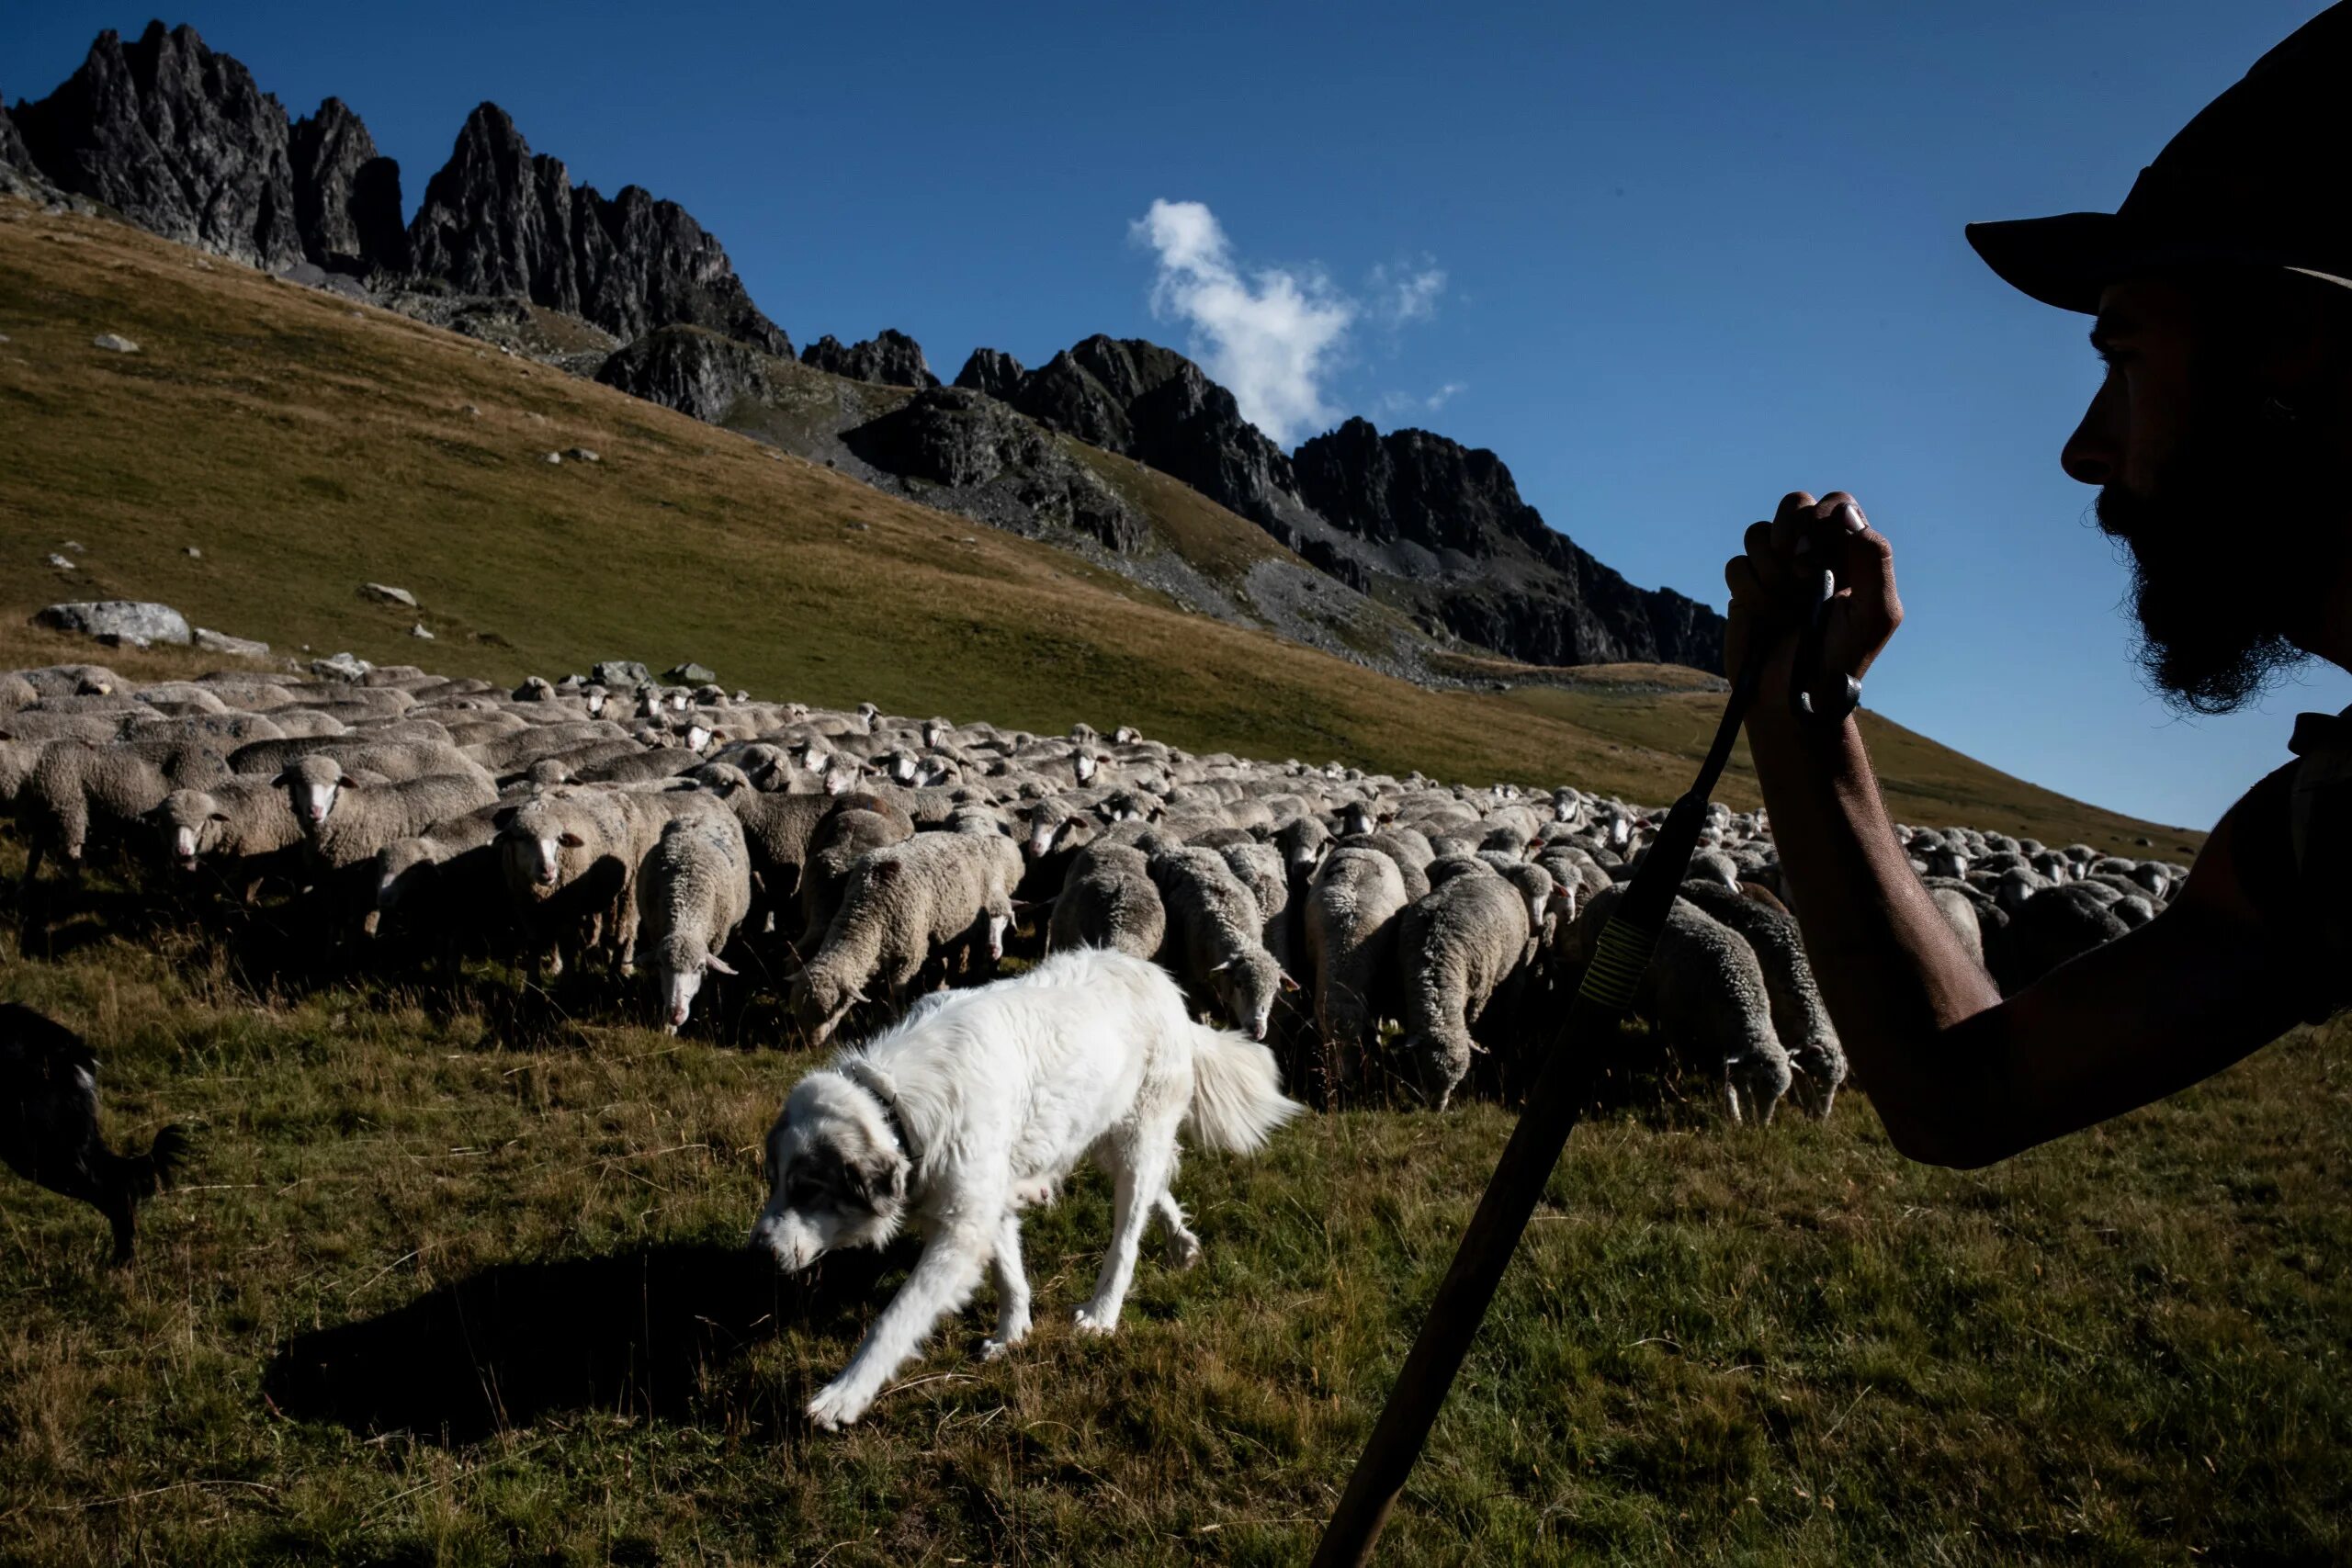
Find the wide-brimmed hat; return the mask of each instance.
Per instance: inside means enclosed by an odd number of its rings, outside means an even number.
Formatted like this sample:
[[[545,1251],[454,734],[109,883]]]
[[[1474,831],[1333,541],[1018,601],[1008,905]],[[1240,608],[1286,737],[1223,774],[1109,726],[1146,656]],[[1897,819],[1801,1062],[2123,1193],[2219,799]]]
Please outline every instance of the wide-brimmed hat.
[[[2342,155],[2352,152],[2352,0],[2324,10],[2263,56],[2241,79],[2199,112],[2143,171],[2118,210],[1971,224],[1965,235],[1981,256],[2006,281],[2038,300],[2070,310],[2095,314],[2101,289],[2128,276],[2183,267],[2232,266],[2286,269],[2352,288],[2352,203],[2332,180],[2349,172]]]

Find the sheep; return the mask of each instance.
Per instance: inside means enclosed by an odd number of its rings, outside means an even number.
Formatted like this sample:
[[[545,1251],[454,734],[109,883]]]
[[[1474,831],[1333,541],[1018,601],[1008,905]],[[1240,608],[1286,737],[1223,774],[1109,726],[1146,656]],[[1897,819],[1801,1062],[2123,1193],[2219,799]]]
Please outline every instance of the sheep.
[[[1291,969],[1291,945],[1288,938],[1290,889],[1282,857],[1274,846],[1251,839],[1244,842],[1219,846],[1217,851],[1238,880],[1250,892],[1261,916],[1261,942],[1284,973]]]
[[[869,988],[885,988],[893,1015],[903,1010],[907,993],[928,966],[942,970],[933,954],[977,941],[998,944],[1011,918],[1011,889],[1019,877],[1019,851],[1007,837],[929,832],[872,852],[858,861],[822,944],[793,981],[790,1008],[816,1046],[828,1041],[853,1007],[870,1000]]]
[[[913,837],[911,821],[878,798],[855,795],[834,798],[833,808],[820,820],[810,840],[799,884],[801,919],[800,934],[793,944],[795,953],[814,953],[838,908],[855,862],[870,852]]]
[[[2111,890],[2090,882],[2076,882],[2035,892],[2012,911],[2005,933],[2008,973],[1997,976],[2006,993],[2022,989],[2059,965],[2128,932],[2130,926],[2112,908]]]
[[[28,1006],[0,1002],[0,1158],[21,1176],[62,1195],[90,1203],[107,1217],[113,1234],[113,1264],[130,1264],[134,1253],[137,1206],[168,1184],[187,1153],[187,1134],[177,1126],[164,1127],[144,1155],[117,1156],[104,1143],[97,1128],[96,1057],[84,1038]]]
[[[32,885],[45,852],[79,864],[93,836],[127,838],[136,831],[175,787],[207,784],[228,775],[223,755],[209,747],[189,742],[119,742],[103,747],[69,739],[49,743],[34,760],[14,803],[18,829],[29,846],[22,885]]]
[[[1826,1119],[1848,1070],[1845,1054],[1820,993],[1794,919],[1708,880],[1692,879],[1679,896],[1744,938],[1756,954],[1768,995],[1776,1035],[1788,1053],[1795,1077],[1790,1090],[1799,1106],[1819,1120]]]
[[[650,946],[662,1002],[665,1032],[673,1035],[685,1024],[706,973],[730,976],[736,972],[719,956],[737,928],[749,915],[752,897],[750,861],[741,823],[729,813],[713,813],[670,820],[640,869],[636,888],[639,916],[639,939]]]
[[[456,977],[460,949],[469,938],[483,939],[512,912],[498,840],[501,816],[512,804],[495,800],[488,806],[432,826],[425,833],[398,840],[379,852],[374,866],[374,904],[368,921],[373,932],[380,936],[386,919],[431,939],[436,947],[444,977]]]
[[[1672,1044],[1722,1066],[1727,1106],[1734,1120],[1767,1123],[1794,1077],[1790,1060],[1773,1028],[1769,993],[1756,953],[1746,940],[1679,896],[1635,993],[1634,1010],[1654,1021]],[[1555,953],[1568,967],[1580,968],[1590,960],[1598,939],[1623,894],[1622,884],[1594,897],[1574,924],[1562,930]]]
[[[1327,1095],[1353,1079],[1374,1038],[1393,963],[1396,918],[1408,902],[1403,879],[1394,859],[1374,849],[1341,846],[1331,851],[1308,886],[1304,928],[1306,962],[1312,972],[1317,1028],[1322,1049],[1321,1076]]]
[[[619,792],[569,788],[502,807],[494,817],[501,869],[517,918],[525,931],[532,980],[536,983],[543,973],[561,975],[570,952],[605,945],[617,928],[619,905],[633,893],[632,829]]]
[[[1404,1030],[1396,1050],[1436,1110],[1445,1109],[1481,1047],[1472,1039],[1471,1027],[1524,962],[1532,926],[1530,905],[1521,891],[1476,857],[1459,857],[1424,897],[1407,906],[1397,921],[1396,942]]]
[[[1167,933],[1159,960],[1198,998],[1214,998],[1233,1026],[1264,1042],[1274,1005],[1288,978],[1262,942],[1263,918],[1253,896],[1216,850],[1187,848],[1152,856],[1148,870],[1168,910]]]
[[[201,789],[174,789],[149,817],[164,841],[168,861],[182,872],[192,871],[203,860],[221,865],[245,904],[254,904],[261,883],[271,874],[297,875],[305,834],[276,782],[232,775]]]
[[[1054,904],[1048,930],[1048,949],[1055,952],[1076,946],[1109,947],[1147,960],[1159,953],[1166,938],[1167,918],[1164,901],[1149,874],[1148,856],[1132,846],[1098,840],[1073,857]]]
[[[392,840],[420,834],[435,824],[496,800],[495,787],[480,775],[430,774],[409,779],[373,781],[329,756],[312,755],[289,765],[278,777],[292,801],[294,812],[317,862],[330,870],[342,870],[369,860]]]

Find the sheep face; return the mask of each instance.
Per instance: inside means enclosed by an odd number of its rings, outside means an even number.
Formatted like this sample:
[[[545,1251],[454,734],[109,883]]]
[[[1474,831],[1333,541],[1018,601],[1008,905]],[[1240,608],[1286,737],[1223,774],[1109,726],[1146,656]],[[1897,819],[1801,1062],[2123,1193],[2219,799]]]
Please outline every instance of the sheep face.
[[[1091,782],[1098,771],[1097,760],[1091,752],[1081,749],[1073,753],[1073,769],[1077,784],[1083,785]]]
[[[1839,1083],[1838,1078],[1827,1075],[1815,1065],[1796,1061],[1792,1065],[1807,1068],[1794,1072],[1786,1096],[1798,1109],[1815,1119],[1826,1121],[1829,1115]]]
[[[1254,1041],[1262,1042],[1266,1039],[1273,1009],[1287,978],[1272,954],[1261,950],[1251,950],[1216,966],[1211,971],[1212,984],[1233,1027],[1248,1032]]]
[[[305,829],[314,829],[326,822],[342,790],[349,784],[339,763],[329,758],[305,757],[280,773],[280,781],[288,789],[293,811]]]
[[[552,824],[539,824],[539,831],[507,832],[503,852],[508,858],[510,865],[521,871],[521,880],[542,893],[555,889],[561,881],[564,850],[584,847],[584,841],[578,834]]]
[[[867,1000],[862,990],[835,975],[813,966],[803,969],[793,983],[789,1007],[794,1021],[808,1032],[812,1047],[822,1045],[836,1031],[853,1008]]]
[[[688,1021],[694,1001],[707,974],[731,976],[736,972],[714,954],[698,940],[680,936],[664,942],[655,956],[656,982],[662,996],[665,1033],[675,1035]]]
[[[211,795],[201,791],[179,790],[172,792],[151,818],[164,838],[174,864],[182,871],[192,870],[201,855],[218,847],[221,829],[230,820]]]
[[[1469,1072],[1475,1047],[1466,1035],[1457,1038],[1434,1032],[1414,1032],[1404,1036],[1397,1043],[1397,1055],[1432,1108],[1441,1111],[1448,1108],[1452,1095]]]
[[[1042,859],[1052,852],[1072,825],[1070,818],[1053,814],[1049,811],[1040,811],[1032,818],[1031,829],[1023,846],[1029,860]]]
[[[1790,1090],[1794,1074],[1784,1055],[1745,1053],[1725,1061],[1725,1090],[1730,1114],[1735,1122],[1749,1121],[1758,1125],[1769,1125],[1781,1098]]]

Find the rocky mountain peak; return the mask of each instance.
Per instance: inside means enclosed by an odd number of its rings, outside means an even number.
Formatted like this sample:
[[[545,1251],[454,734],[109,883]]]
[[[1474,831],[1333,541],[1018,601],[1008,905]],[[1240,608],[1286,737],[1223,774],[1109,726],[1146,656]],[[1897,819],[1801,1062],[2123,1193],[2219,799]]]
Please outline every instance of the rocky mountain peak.
[[[846,347],[829,333],[802,351],[801,363],[826,372],[862,381],[922,389],[940,388],[942,382],[931,370],[920,346],[912,337],[893,329],[885,329],[875,337]]]
[[[998,400],[1010,401],[1025,373],[1018,359],[1001,351],[982,347],[975,350],[955,379],[954,386],[978,391]]]
[[[631,185],[609,202],[592,186],[574,187],[562,162],[531,151],[509,115],[487,101],[469,113],[447,164],[433,175],[408,234],[413,271],[465,293],[513,296],[583,318],[627,341],[662,324],[698,325],[779,356],[792,352],[786,335],[752,305],[718,243],[679,207]]]
[[[12,115],[30,162],[59,188],[110,206],[130,220],[161,235],[274,271],[304,259],[296,220],[287,116],[276,98],[261,92],[240,62],[209,50],[190,26],[168,29],[156,20],[129,46],[111,29],[99,33],[82,66],[50,96],[37,103],[19,102]]]
[[[329,270],[364,276],[376,271],[399,272],[406,269],[407,249],[399,171],[395,161],[379,155],[366,125],[340,98],[329,96],[313,115],[292,122],[289,139],[296,223],[304,252],[310,260]]]

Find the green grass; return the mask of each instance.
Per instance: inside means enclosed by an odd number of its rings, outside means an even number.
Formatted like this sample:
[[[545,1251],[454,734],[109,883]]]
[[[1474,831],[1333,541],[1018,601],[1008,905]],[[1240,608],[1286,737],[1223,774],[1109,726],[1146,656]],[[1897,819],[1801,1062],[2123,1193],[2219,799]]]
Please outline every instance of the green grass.
[[[1467,780],[1572,784],[1662,805],[1687,784],[1713,696],[1694,697],[1662,725],[1650,697],[1592,688],[1433,693],[1266,635],[1193,615],[1069,554],[896,500],[768,446],[395,315],[285,284],[124,228],[0,201],[1,557],[0,657],[62,656],[21,626],[39,605],[66,597],[157,597],[228,633],[509,682],[625,656],[662,668],[691,657],[763,695],[989,720],[1046,731],[1130,724],[1180,745]],[[1879,762],[1894,794],[1917,780],[1930,798],[1977,801],[2046,838],[2122,850],[2163,831],[2037,792],[1891,725],[1880,727]],[[1179,550],[1236,573],[1272,541],[1161,477],[1102,457],[1148,500]],[[416,592],[432,644],[407,636],[415,615],[358,599],[362,581],[388,581]],[[904,397],[811,373],[810,396]],[[89,547],[71,575],[34,565],[69,538]],[[90,336],[111,330],[143,345],[136,356],[95,350]],[[597,465],[543,461],[575,445],[601,453]],[[1735,774],[1724,798],[1753,805],[1752,782]]]
[[[148,1209],[140,1265],[111,1272],[95,1214],[8,1179],[0,1209],[0,1562],[1295,1562],[1329,1506],[1508,1127],[1499,1110],[1312,1117],[1256,1159],[1193,1156],[1178,1181],[1209,1259],[1179,1276],[1148,1253],[1119,1336],[1082,1342],[1067,1329],[1107,1233],[1107,1193],[1091,1175],[1026,1227],[1040,1330],[1004,1363],[978,1362],[985,1294],[850,1434],[814,1437],[794,1412],[842,1364],[906,1261],[839,1258],[804,1287],[738,1250],[761,1198],[759,1139],[804,1057],[581,1021],[519,1031],[495,976],[454,1004],[393,985],[283,987],[254,979],[250,959],[114,910],[115,935],[69,922],[57,961],[24,962],[0,945],[0,991],[85,1025],[100,1051],[112,1134],[141,1140],[167,1119],[195,1123],[200,1149],[186,1184]],[[1670,1094],[1632,1097],[1579,1128],[1389,1535],[1387,1562],[2333,1562],[2352,1552],[2352,1392],[2345,1369],[2352,1257],[2352,1028],[2297,1035],[2177,1100],[1977,1176],[1914,1168],[1892,1154],[1858,1094],[1827,1122],[1742,1129]]]

